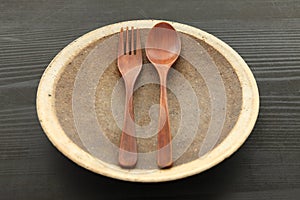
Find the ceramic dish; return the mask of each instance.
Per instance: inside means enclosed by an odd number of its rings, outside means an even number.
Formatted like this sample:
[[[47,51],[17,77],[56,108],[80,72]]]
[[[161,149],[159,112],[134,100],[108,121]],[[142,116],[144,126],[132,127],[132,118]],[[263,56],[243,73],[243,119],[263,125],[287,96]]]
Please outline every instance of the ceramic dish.
[[[182,45],[182,51],[180,57],[173,66],[168,78],[168,93],[171,130],[173,137],[173,144],[174,166],[169,169],[158,169],[156,165],[156,138],[159,96],[159,85],[157,73],[147,59],[143,50],[143,69],[137,82],[134,97],[134,103],[139,156],[136,168],[132,169],[122,169],[118,164],[118,145],[121,133],[124,104],[124,85],[116,64],[118,33],[121,27],[138,27],[141,31],[142,46],[144,45],[149,29],[162,20],[138,20],[118,23],[103,27],[90,32],[75,40],[61,51],[51,62],[41,78],[37,95],[37,112],[44,131],[55,147],[70,159],[79,165],[96,173],[122,180],[140,182],[157,182],[174,180],[190,176],[204,171],[216,165],[235,152],[245,141],[251,132],[257,118],[259,107],[259,97],[258,90],[254,77],[244,60],[230,47],[216,37],[194,27],[174,22],[169,22],[180,34]]]

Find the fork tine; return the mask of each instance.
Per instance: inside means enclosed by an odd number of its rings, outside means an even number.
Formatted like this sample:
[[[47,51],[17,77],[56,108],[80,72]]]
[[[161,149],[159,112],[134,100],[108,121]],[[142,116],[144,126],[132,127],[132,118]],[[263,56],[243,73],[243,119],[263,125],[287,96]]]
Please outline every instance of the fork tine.
[[[127,26],[126,31],[126,49],[125,54],[129,54],[129,30]]]
[[[118,52],[118,56],[120,56],[124,54],[124,42],[123,37],[124,33],[123,32],[123,28],[121,28],[119,35],[119,43]]]
[[[141,54],[141,48],[140,33],[138,27],[136,30],[136,54]]]
[[[131,30],[131,55],[133,55],[135,50],[134,45],[134,28],[132,25]]]

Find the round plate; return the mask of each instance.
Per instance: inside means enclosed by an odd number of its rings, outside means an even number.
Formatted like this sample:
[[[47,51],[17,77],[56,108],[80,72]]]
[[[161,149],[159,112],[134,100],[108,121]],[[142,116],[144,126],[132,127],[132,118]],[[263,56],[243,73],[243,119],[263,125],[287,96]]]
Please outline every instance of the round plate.
[[[123,180],[141,182],[155,182],[168,181],[186,177],[199,173],[219,163],[236,151],[245,141],[253,129],[259,111],[259,97],[258,90],[254,77],[244,60],[229,46],[215,37],[199,29],[186,25],[174,22],[168,22],[178,31],[181,38],[182,46],[181,54],[169,73],[168,82],[168,96],[173,148],[174,166],[168,169],[158,169],[156,165],[156,141],[159,95],[159,84],[156,72],[152,65],[147,60],[143,48],[143,68],[136,85],[134,96],[135,117],[139,156],[136,168],[132,169],[123,169],[118,166],[118,145],[121,133],[124,105],[124,86],[116,64],[117,56],[118,33],[121,27],[138,27],[141,32],[141,38],[143,45],[149,29],[162,20],[139,20],[118,23],[100,28],[84,35],[74,41],[62,50],[52,61],[44,73],[40,82],[37,94],[37,110],[41,125],[51,142],[65,155],[79,165],[96,173]]]

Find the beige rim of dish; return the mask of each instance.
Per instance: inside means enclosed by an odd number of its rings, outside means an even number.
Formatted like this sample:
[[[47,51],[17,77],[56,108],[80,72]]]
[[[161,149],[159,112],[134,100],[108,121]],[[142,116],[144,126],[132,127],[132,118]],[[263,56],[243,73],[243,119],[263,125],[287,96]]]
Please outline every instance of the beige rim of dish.
[[[250,134],[253,128],[258,115],[259,107],[259,95],[257,85],[252,73],[247,65],[241,57],[228,45],[212,35],[193,27],[175,22],[169,22],[176,30],[191,35],[204,41],[213,47],[225,57],[235,70],[241,84],[243,97],[242,108],[237,122],[224,141],[204,156],[191,162],[177,166],[167,170],[141,170],[141,174],[138,170],[133,173],[129,173],[129,170],[117,168],[94,157],[77,146],[65,133],[60,125],[54,108],[55,98],[53,95],[49,98],[48,94],[55,94],[54,90],[58,78],[64,66],[78,53],[87,46],[92,43],[103,37],[119,32],[120,27],[132,26],[140,28],[150,28],[162,20],[136,20],[117,23],[100,28],[90,32],[75,40],[66,47],[54,58],[45,71],[40,82],[37,94],[37,110],[39,119],[43,129],[50,140],[63,154],[79,165],[87,169],[99,174],[118,179],[137,182],[158,182],[174,180],[190,176],[204,171],[216,165],[235,152],[244,142]]]

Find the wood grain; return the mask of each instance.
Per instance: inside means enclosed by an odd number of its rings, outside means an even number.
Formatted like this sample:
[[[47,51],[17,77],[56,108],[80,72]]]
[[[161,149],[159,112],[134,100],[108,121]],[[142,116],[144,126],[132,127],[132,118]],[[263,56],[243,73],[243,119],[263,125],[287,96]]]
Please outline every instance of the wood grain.
[[[273,199],[298,199],[300,191],[300,136],[299,132],[300,116],[300,59],[300,24],[299,1],[260,1],[256,0],[252,1],[186,1],[182,5],[180,0],[170,1],[126,1],[126,6],[120,7],[125,1],[89,1],[85,3],[74,1],[53,1],[49,2],[25,1],[2,1],[0,8],[0,98],[0,192],[2,199],[82,199],[87,197],[94,198],[141,198],[146,196],[150,198],[182,198],[197,199],[204,197],[215,199]],[[121,182],[93,174],[75,165],[59,153],[50,143],[40,128],[35,109],[35,96],[38,82],[45,68],[55,55],[70,42],[87,32],[103,25],[136,18],[163,18],[193,25],[215,35],[233,47],[247,62],[257,79],[261,97],[261,108],[258,122],[251,136],[239,151],[226,161],[205,173],[183,180],[165,184],[144,185]],[[158,2],[162,4],[159,8],[153,9]],[[118,193],[114,192],[118,187]],[[165,5],[171,8],[166,9]]]

